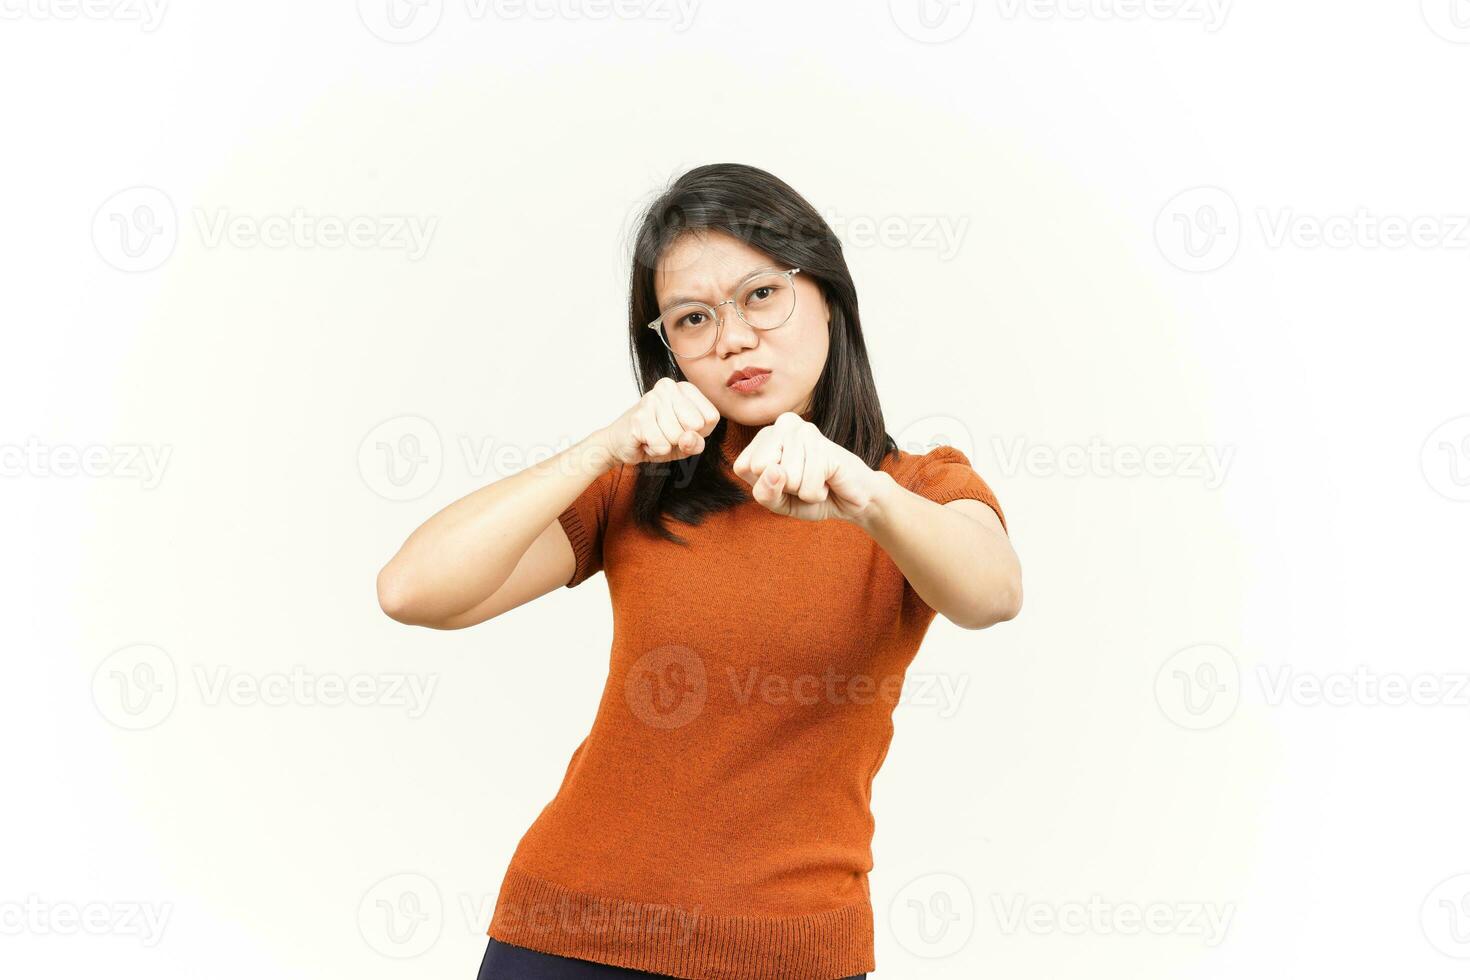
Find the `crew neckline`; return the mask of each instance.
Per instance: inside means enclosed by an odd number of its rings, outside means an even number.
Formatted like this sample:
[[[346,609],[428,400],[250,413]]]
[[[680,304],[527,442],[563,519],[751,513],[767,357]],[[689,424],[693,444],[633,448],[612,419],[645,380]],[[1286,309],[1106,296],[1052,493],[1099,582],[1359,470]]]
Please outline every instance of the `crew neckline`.
[[[747,424],[726,416],[722,421],[725,428],[720,447],[720,453],[726,463],[731,464],[748,445],[759,431],[773,423]],[[812,421],[814,412],[808,411],[799,414],[805,421]]]

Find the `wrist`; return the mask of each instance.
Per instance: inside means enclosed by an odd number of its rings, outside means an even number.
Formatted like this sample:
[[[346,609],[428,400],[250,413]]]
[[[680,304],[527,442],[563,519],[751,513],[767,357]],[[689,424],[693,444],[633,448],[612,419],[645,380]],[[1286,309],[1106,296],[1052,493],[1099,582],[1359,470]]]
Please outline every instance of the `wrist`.
[[[618,463],[607,429],[598,429],[589,434],[574,447],[577,451],[580,460],[594,476],[601,475],[612,469]]]
[[[849,517],[850,521],[865,531],[871,531],[883,524],[891,510],[892,505],[896,497],[903,489],[889,473],[883,470],[874,470],[872,488],[867,502],[861,510]]]

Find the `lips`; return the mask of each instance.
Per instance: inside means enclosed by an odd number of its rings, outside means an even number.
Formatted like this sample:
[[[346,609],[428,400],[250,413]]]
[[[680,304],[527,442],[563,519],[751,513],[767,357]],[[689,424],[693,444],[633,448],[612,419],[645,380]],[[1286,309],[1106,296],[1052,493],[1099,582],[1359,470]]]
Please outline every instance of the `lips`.
[[[738,381],[754,378],[770,374],[770,369],[758,367],[747,367],[734,371],[727,379],[727,386],[733,385]]]

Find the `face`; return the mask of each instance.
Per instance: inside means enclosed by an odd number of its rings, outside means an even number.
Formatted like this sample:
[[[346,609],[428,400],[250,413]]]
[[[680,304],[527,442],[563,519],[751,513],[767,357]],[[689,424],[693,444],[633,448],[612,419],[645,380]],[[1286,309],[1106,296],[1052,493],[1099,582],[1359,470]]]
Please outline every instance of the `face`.
[[[723,416],[745,424],[765,425],[787,410],[801,414],[811,409],[811,397],[827,358],[829,310],[819,286],[803,272],[792,277],[796,295],[795,309],[783,325],[762,331],[745,322],[728,303],[715,310],[722,323],[715,346],[702,356],[676,359],[686,379],[697,386]],[[710,230],[680,236],[662,255],[653,282],[660,312],[677,300],[694,299],[714,307],[733,295],[735,288],[754,270],[783,271],[789,267],[726,232]],[[731,374],[745,368],[770,372],[758,385],[730,386]]]

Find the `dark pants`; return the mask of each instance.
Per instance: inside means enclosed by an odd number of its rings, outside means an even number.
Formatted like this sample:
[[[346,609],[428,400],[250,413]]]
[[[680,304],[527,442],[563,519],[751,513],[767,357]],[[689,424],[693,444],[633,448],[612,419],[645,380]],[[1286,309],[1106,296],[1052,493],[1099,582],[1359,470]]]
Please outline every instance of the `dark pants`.
[[[536,951],[499,941],[491,936],[476,980],[631,980],[635,978],[665,978],[669,976]],[[844,980],[867,980],[865,973]]]

